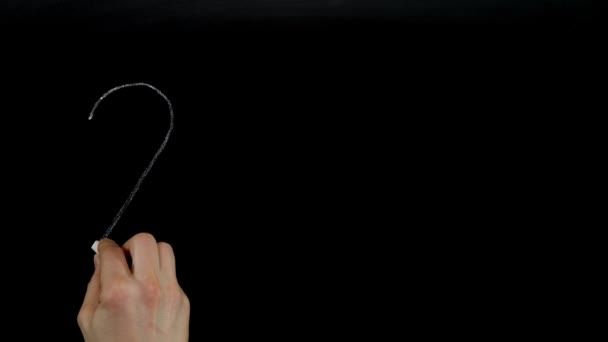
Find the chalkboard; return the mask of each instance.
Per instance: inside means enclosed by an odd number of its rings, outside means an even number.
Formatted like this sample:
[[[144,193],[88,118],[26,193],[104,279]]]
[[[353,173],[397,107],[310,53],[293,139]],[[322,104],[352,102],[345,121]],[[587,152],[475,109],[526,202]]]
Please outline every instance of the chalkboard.
[[[104,232],[162,141],[168,127],[168,112],[162,98],[145,89],[127,89],[106,99],[91,122],[86,118],[98,97],[113,86],[142,81],[159,88],[174,104],[175,126],[170,140],[112,235],[119,243],[144,230],[175,246],[179,280],[192,302],[191,341],[210,340],[219,334],[225,338],[318,337],[333,327],[335,337],[363,333],[368,325],[354,323],[368,312],[364,307],[375,300],[386,263],[402,260],[405,245],[413,257],[389,270],[416,279],[411,270],[420,268],[431,252],[415,253],[410,250],[434,242],[444,229],[483,221],[490,231],[509,214],[496,214],[484,221],[482,215],[492,212],[493,197],[520,183],[513,178],[530,170],[518,164],[532,147],[508,153],[530,133],[539,134],[538,121],[553,123],[558,112],[576,113],[581,103],[568,88],[587,84],[577,77],[596,73],[598,19],[590,1],[348,1],[2,1],[0,9],[2,67],[0,121],[2,148],[3,241],[7,247],[0,249],[6,268],[2,278],[19,302],[5,305],[12,320],[41,326],[58,340],[81,340],[76,315],[93,268],[91,244]],[[360,299],[363,294],[372,295],[372,301]],[[516,200],[528,198],[523,191]],[[496,176],[499,169],[509,176]]]

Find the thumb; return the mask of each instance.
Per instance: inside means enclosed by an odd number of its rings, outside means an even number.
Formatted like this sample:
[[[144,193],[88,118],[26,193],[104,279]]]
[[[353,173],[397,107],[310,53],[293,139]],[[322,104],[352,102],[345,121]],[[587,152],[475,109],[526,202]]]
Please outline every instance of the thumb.
[[[94,259],[95,269],[94,273],[89,282],[87,287],[87,291],[80,311],[81,318],[85,321],[89,321],[98,305],[101,285],[100,280],[99,260],[99,256],[95,254]]]

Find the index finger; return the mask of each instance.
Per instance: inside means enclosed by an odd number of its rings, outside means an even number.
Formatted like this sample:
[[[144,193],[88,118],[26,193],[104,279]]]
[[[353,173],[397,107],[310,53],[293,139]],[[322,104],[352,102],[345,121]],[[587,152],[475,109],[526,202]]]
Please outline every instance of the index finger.
[[[98,245],[99,257],[100,279],[102,288],[106,284],[107,284],[118,278],[129,277],[131,273],[127,261],[124,250],[111,239],[102,239]]]
[[[160,271],[160,264],[158,246],[157,242],[153,235],[146,233],[138,233],[126,242],[123,246],[130,254],[132,261],[133,276],[137,279],[142,280],[156,277]]]

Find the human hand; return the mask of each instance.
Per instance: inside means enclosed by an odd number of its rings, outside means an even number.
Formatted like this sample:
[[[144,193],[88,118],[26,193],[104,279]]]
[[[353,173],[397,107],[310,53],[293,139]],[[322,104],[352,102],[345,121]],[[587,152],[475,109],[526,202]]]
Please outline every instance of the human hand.
[[[86,342],[187,342],[189,337],[189,327],[190,305],[188,298],[179,285],[176,277],[175,258],[171,245],[163,242],[157,243],[154,237],[147,233],[141,233],[134,236],[121,247],[109,239],[101,240],[98,247],[99,254],[94,255],[95,271],[89,283],[85,297],[77,318],[78,324]],[[130,268],[127,259],[130,255],[132,260]]]

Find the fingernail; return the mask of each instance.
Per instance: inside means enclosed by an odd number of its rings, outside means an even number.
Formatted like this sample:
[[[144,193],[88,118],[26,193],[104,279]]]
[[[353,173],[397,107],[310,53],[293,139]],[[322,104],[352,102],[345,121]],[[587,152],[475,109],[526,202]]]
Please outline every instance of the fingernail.
[[[99,264],[99,258],[97,254],[95,255],[94,256],[94,262],[95,268],[97,268]]]

